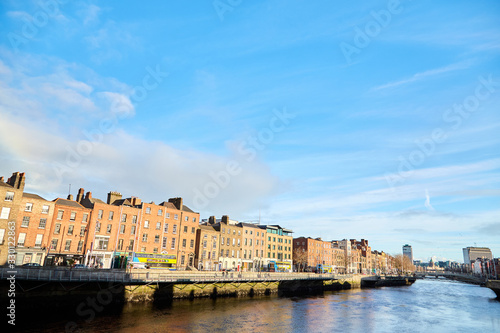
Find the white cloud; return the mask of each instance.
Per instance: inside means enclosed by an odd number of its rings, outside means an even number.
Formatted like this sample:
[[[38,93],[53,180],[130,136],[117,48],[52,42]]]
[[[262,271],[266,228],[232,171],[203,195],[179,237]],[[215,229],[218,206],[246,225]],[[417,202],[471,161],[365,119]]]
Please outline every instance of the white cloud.
[[[471,66],[471,62],[469,61],[467,62],[462,62],[435,69],[430,70],[419,73],[414,74],[412,77],[389,83],[375,87],[370,90],[374,91],[383,90],[383,89],[392,88],[418,81],[434,76],[445,73],[453,71],[465,69]]]

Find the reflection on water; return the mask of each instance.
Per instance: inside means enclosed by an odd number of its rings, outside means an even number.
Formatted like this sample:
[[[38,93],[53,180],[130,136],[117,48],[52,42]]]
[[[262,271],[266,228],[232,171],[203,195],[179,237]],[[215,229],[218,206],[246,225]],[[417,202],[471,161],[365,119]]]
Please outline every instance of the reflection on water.
[[[149,305],[126,305],[120,315],[96,318],[89,323],[77,322],[79,332],[273,332],[330,332],[334,331],[353,332],[500,332],[500,301],[494,299],[495,295],[491,290],[477,286],[443,280],[418,280],[414,285],[407,287],[398,287],[374,289],[359,289],[326,293],[320,296],[283,298],[275,296],[267,296],[239,299],[230,298],[213,300],[209,299],[202,299],[191,301],[177,301],[167,308],[159,309]],[[64,330],[66,322],[62,321],[45,325],[44,332]],[[38,325],[30,331],[42,332]]]

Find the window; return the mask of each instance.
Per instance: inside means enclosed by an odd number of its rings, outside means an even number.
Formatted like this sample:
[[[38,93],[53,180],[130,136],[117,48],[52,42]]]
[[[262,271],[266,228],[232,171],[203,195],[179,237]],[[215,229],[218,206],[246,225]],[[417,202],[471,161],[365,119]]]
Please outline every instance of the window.
[[[153,251],[153,253],[158,253],[158,248],[154,248]]]
[[[159,235],[155,235],[155,241],[153,242],[158,243],[159,243],[160,237]]]
[[[224,250],[221,250],[221,252],[220,256],[223,257],[224,254]]]
[[[68,235],[73,235],[74,225],[69,225],[68,230]]]
[[[82,223],[87,223],[88,219],[88,213],[83,213],[82,218]]]
[[[54,234],[59,234],[60,232],[61,225],[62,224],[58,223],[55,225]]]
[[[240,245],[240,239],[238,239],[237,244],[238,248]]]
[[[132,224],[136,224],[137,222],[137,215],[133,215],[132,218]]]
[[[156,230],[160,230],[161,228],[161,222],[157,222],[156,225]]]
[[[50,213],[49,212],[49,207],[48,205],[44,205],[43,204],[41,213],[46,214]]]
[[[238,230],[238,235],[241,235],[241,230]]]
[[[171,247],[171,249],[175,249],[175,245],[176,239],[174,238],[172,238]]]
[[[19,233],[18,241],[17,246],[22,247],[24,246],[26,235],[26,233]]]
[[[182,247],[185,248],[186,246],[186,239],[183,239],[182,242]]]
[[[0,215],[0,219],[8,219],[9,217],[10,212],[10,208],[6,207],[3,207]]]
[[[43,218],[41,218],[39,224],[38,228],[41,229],[45,229],[47,219]]]
[[[67,240],[65,244],[65,249],[63,250],[67,251],[70,251],[71,241],[72,240]]]
[[[222,228],[222,233],[225,233],[225,228]]]
[[[258,250],[256,250],[255,256],[258,257]]]
[[[165,248],[167,247],[167,237],[163,237],[162,242],[162,247]]]
[[[122,224],[120,227],[120,234],[124,234],[126,229],[126,225]]]
[[[107,227],[106,233],[109,233],[107,234],[111,233],[112,229],[112,224],[108,224]]]
[[[83,247],[83,242],[81,239],[78,243],[77,252],[81,252]]]
[[[226,252],[226,257],[229,257],[229,249],[227,249]]]
[[[131,235],[135,235],[136,227],[137,226],[131,226]]]
[[[181,265],[184,265],[185,259],[185,255],[182,255],[181,258]]]
[[[24,216],[22,222],[21,227],[28,227],[29,225],[30,217],[28,216]]]
[[[205,239],[203,242],[203,248],[206,248],[207,246],[207,242]]]
[[[26,203],[25,211],[30,212],[32,211],[33,205],[32,203]]]
[[[249,244],[251,247],[252,245],[252,239],[250,239]]]
[[[177,230],[177,225],[174,225],[173,228],[173,233],[176,234]]]
[[[148,234],[143,234],[142,239],[143,242],[147,242],[148,236]]]
[[[159,209],[158,212],[159,213],[156,215],[161,216],[163,215],[163,213],[162,209]]]
[[[256,240],[256,244],[258,247],[259,243],[259,239]]]
[[[224,245],[224,237],[222,237],[221,240],[221,245]]]
[[[95,250],[106,250],[108,247],[109,237],[101,236],[96,236],[95,241]]]
[[[120,252],[123,248],[123,239],[119,239],[118,244],[118,250],[120,250]]]
[[[230,239],[228,236],[227,240],[227,244],[229,247],[230,243]]]
[[[122,217],[121,222],[126,222],[127,216],[127,214],[122,214]]]
[[[63,216],[64,210],[58,210],[57,219],[60,220],[64,217]]]
[[[189,217],[187,216],[185,216],[185,221],[188,222],[189,221]]]
[[[231,255],[234,259],[235,252],[233,249],[231,252]]]
[[[101,228],[101,224],[98,222],[96,223],[95,232],[100,232]]]
[[[244,240],[244,245],[247,246],[247,242],[248,240],[246,237]]]
[[[141,247],[141,252],[146,252],[146,247]]]
[[[99,210],[98,213],[98,219],[102,219],[103,215],[103,210]]]
[[[146,214],[150,214],[151,210],[151,208],[150,207],[146,207]]]
[[[144,222],[144,228],[149,228],[149,222],[150,221],[146,220]]]
[[[170,213],[167,212],[166,214],[166,218],[170,218]]]
[[[174,219],[177,220],[178,220],[178,214],[174,214]]]
[[[6,192],[5,201],[13,201],[14,196],[14,192]]]
[[[195,227],[192,227],[191,229],[191,233],[194,234],[195,232]]]
[[[240,254],[238,249],[237,252],[237,258],[240,258]]]
[[[58,241],[57,239],[54,239],[51,241],[50,250],[56,250]]]
[[[108,220],[113,220],[114,216],[114,211],[110,211],[109,213]]]
[[[232,245],[235,246],[236,239],[234,237],[233,240]]]
[[[168,230],[169,226],[167,222],[164,227],[164,232],[167,233],[168,233]]]
[[[192,222],[196,222],[196,217],[193,217],[192,220]]]
[[[86,229],[85,226],[81,226],[80,232],[79,236],[80,234],[80,237],[83,237],[85,233]]]
[[[43,234],[37,234],[35,242],[35,247],[40,248],[42,243],[43,238]]]
[[[131,251],[133,250],[134,244],[134,240],[130,240],[129,243],[128,250]]]
[[[187,233],[188,231],[188,227],[186,226],[184,226],[184,233]]]
[[[194,241],[192,238],[190,241],[190,248],[193,248],[194,246]]]

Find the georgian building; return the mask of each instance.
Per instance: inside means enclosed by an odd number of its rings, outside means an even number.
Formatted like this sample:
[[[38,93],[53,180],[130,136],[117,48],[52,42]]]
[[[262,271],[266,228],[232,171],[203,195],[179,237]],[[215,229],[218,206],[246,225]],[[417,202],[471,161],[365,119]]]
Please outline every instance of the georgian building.
[[[20,265],[28,263],[36,263],[42,265],[44,264],[48,246],[50,242],[50,230],[53,218],[55,203],[47,200],[35,194],[27,193],[23,193],[18,213],[16,227],[17,236],[16,253],[16,265]]]
[[[197,231],[196,245],[195,252],[195,264],[198,270],[208,270],[213,271],[218,269],[219,259],[219,250],[220,234],[218,230],[212,225],[200,225]]]
[[[25,173],[16,172],[4,183],[4,177],[0,177],[0,265],[5,265],[9,259],[13,264],[16,259],[15,251],[16,252],[15,246],[9,249],[9,242],[15,244],[20,240],[17,238],[16,223],[21,204],[23,192],[25,184]],[[13,257],[8,258],[9,250]]]
[[[86,236],[90,221],[91,209],[86,208],[74,200],[70,194],[67,199],[58,198],[54,200],[54,212],[52,222],[48,236],[48,250],[45,265],[67,265],[73,263],[84,263],[85,257],[84,245],[86,242]]]

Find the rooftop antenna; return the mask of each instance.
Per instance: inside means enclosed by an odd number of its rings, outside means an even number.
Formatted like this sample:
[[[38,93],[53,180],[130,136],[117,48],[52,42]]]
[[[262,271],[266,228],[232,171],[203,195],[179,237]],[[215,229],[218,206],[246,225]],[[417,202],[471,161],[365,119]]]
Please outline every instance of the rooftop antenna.
[[[69,190],[68,195],[72,194],[71,193],[71,184],[69,184]]]
[[[261,223],[261,211],[259,207],[259,226]]]

